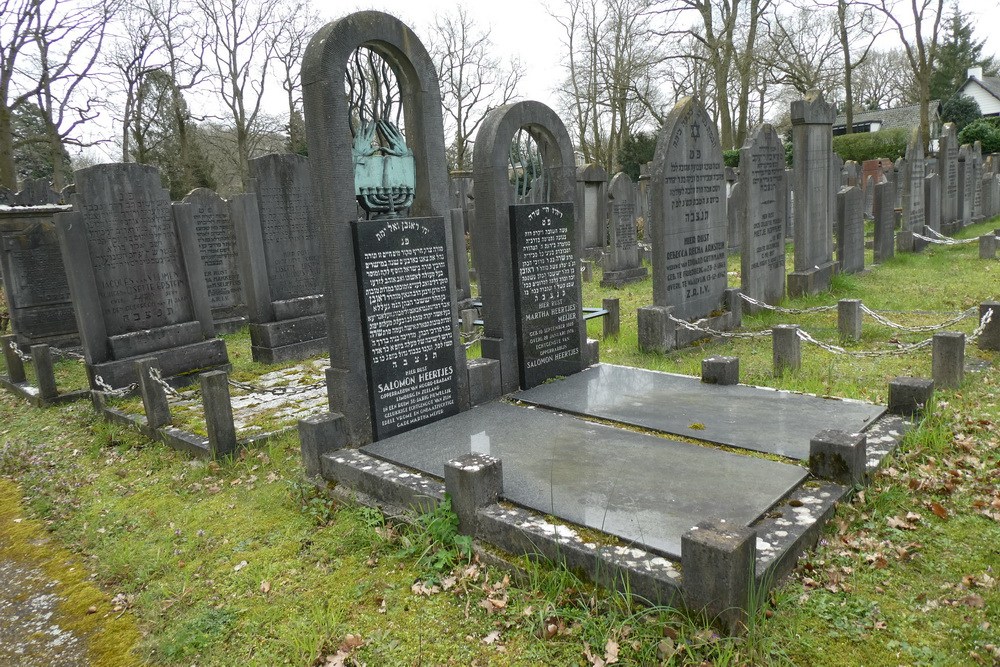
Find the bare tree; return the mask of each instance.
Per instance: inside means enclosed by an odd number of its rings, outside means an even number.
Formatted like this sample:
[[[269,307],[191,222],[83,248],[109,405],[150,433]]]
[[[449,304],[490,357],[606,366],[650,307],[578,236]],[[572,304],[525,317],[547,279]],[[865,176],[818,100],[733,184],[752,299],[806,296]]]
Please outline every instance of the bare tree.
[[[106,26],[115,6],[112,0],[93,0],[89,2],[71,2],[67,0],[1,0],[0,5],[0,140],[0,185],[16,188],[15,149],[28,143],[46,144],[53,166],[62,159],[65,144],[86,145],[73,136],[80,125],[96,117],[98,100],[94,89],[86,90],[86,84],[100,53]],[[30,101],[40,109],[45,131],[40,135],[15,138],[12,125],[14,110]],[[59,190],[65,184],[62,169],[53,169],[53,185]]]
[[[907,57],[901,48],[884,51],[871,51],[866,59],[856,67],[854,72],[855,102],[858,108],[865,111],[870,110],[887,109],[906,104],[916,104],[919,100],[918,91]]]
[[[204,30],[202,34],[207,45],[208,60],[212,71],[212,82],[227,112],[226,121],[235,136],[237,172],[245,189],[249,184],[249,160],[266,131],[259,122],[269,70],[277,53],[278,37],[291,14],[283,11],[287,5],[266,0],[196,0]]]
[[[714,106],[720,128],[720,142],[724,148],[737,148],[745,141],[750,115],[750,91],[754,84],[753,79],[758,27],[762,19],[772,6],[774,0],[668,0],[658,11],[668,21],[661,34],[673,37],[687,36],[703,44],[702,55],[713,76]],[[733,118],[732,107],[736,109],[735,123]]]
[[[916,83],[918,101],[920,105],[920,132],[925,148],[928,144],[930,127],[929,120],[930,84],[935,65],[943,20],[944,0],[910,0],[908,11],[902,11],[897,9],[895,0],[879,0],[874,6],[886,16],[888,21],[896,30]]]
[[[572,126],[585,161],[599,163],[611,172],[617,169],[619,150],[626,139],[645,127],[662,122],[662,101],[657,74],[667,57],[663,43],[665,39],[651,28],[654,12],[653,0],[567,0],[559,13],[553,14],[565,31],[564,45],[569,76],[561,92],[564,106],[569,112]]]
[[[508,103],[517,96],[517,85],[525,71],[520,61],[513,59],[504,62],[493,53],[493,44],[487,31],[480,28],[464,7],[460,6],[454,11],[436,16],[430,52],[437,68],[442,94],[442,104],[452,136],[453,168],[464,169],[471,165],[470,149],[475,135],[486,114],[495,107]]]
[[[161,59],[162,44],[158,39],[158,32],[152,16],[141,7],[127,4],[122,15],[122,35],[113,43],[107,63],[117,74],[124,99],[119,118],[122,127],[121,144],[121,160],[126,163],[132,159],[134,149],[143,154],[148,121],[141,116],[141,89],[148,76],[167,67]]]
[[[282,87],[286,94],[289,115],[288,130],[288,151],[299,152],[305,149],[306,142],[301,104],[301,63],[304,52],[309,40],[321,21],[318,13],[301,3],[289,5],[282,8],[277,39],[279,47],[276,54],[276,63]]]
[[[839,54],[839,45],[835,27],[835,18],[831,13],[813,8],[796,8],[790,15],[777,15],[770,25],[767,37],[767,47],[762,59],[771,72],[776,82],[788,85],[802,95],[813,89],[821,90],[828,95],[838,88]]]

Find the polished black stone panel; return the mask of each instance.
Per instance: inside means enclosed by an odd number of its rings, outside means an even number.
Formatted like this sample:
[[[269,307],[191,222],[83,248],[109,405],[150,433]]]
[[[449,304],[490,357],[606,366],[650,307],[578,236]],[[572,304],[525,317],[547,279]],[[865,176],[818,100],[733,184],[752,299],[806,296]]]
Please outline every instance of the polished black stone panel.
[[[537,408],[493,402],[362,448],[363,452],[443,478],[445,462],[471,452],[487,454],[503,460],[504,496],[509,501],[634,542],[674,557],[679,557],[681,535],[701,521],[715,517],[746,527],[806,478],[805,468],[620,429]]]
[[[576,375],[515,394],[514,398],[529,403],[577,414],[595,417],[724,445],[774,454],[801,460],[808,460],[810,438],[820,431],[834,429],[860,433],[885,412],[885,407],[851,400],[834,399],[745,385],[710,385],[692,377],[605,364],[600,364]]]

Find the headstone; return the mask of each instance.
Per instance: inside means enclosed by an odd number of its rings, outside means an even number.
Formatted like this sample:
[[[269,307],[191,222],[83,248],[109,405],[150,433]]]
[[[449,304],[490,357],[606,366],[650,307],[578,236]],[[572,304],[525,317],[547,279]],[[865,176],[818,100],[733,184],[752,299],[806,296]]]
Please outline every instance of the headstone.
[[[843,185],[861,187],[860,178],[860,166],[855,160],[849,160],[844,163],[844,172],[846,176],[846,181]]]
[[[583,369],[587,330],[583,323],[579,266],[582,245],[572,203],[575,184],[573,146],[564,125],[552,110],[538,102],[522,102],[493,109],[486,117],[476,139],[474,166],[477,208],[477,226],[473,231],[473,242],[479,245],[486,281],[482,295],[484,328],[483,355],[500,361],[502,391],[507,392],[533,386],[558,375],[569,375]],[[542,152],[543,172],[549,183],[550,202],[515,205],[508,191],[507,158],[514,135],[523,129],[528,130]]]
[[[942,208],[939,201],[942,195],[942,184],[940,175],[935,173],[924,177],[925,224],[929,228],[939,233],[942,228],[941,214]],[[926,231],[920,230],[915,232],[924,235]]]
[[[580,214],[585,252],[588,258],[592,258],[595,250],[603,250],[606,240],[608,174],[604,168],[596,164],[586,164],[577,169],[577,183],[578,201],[581,208]]]
[[[16,205],[16,194],[9,189],[5,187],[0,187],[0,206],[12,206]]]
[[[785,234],[786,239],[794,239],[794,170],[785,168],[785,175],[786,193],[785,200],[786,204],[785,209],[785,223],[786,227]]]
[[[678,103],[669,114],[660,132],[655,153],[652,180],[653,299],[656,306],[673,308],[674,317],[693,320],[707,316],[720,308],[727,283],[726,235],[727,231],[724,166],[716,126],[702,106],[692,98],[685,98]]]
[[[445,223],[451,204],[445,154],[440,90],[433,62],[417,36],[398,19],[374,10],[347,15],[322,27],[306,48],[302,69],[305,124],[309,146],[312,192],[310,203],[311,250],[321,262],[310,271],[311,294],[323,294],[324,327],[330,358],[327,380],[330,410],[344,415],[345,445],[354,446],[469,408],[469,377],[464,348],[459,336],[457,301],[447,282],[454,269],[452,227]],[[386,63],[385,71],[405,73],[397,78],[399,104],[373,105],[371,86],[347,86],[350,69],[360,58],[358,48],[368,48]],[[435,349],[408,356],[409,350],[392,348],[391,335],[399,335],[404,342],[433,329]],[[401,274],[399,265],[420,267],[420,274]],[[406,312],[407,307],[419,307],[425,318]],[[396,365],[378,355],[380,350],[393,357]],[[369,219],[357,220],[360,205]],[[426,294],[420,294],[419,282],[427,282]],[[483,213],[477,200],[477,216]]]
[[[992,185],[993,177],[988,174],[984,174],[980,180],[980,195],[982,215],[985,220],[991,217],[993,213],[992,194]]]
[[[215,192],[206,188],[198,188],[188,194],[183,201],[191,206],[216,332],[232,333],[246,324],[246,311],[238,260],[237,243],[228,203]]]
[[[795,250],[794,271],[788,277],[788,291],[793,297],[827,290],[836,267],[832,254],[833,225],[837,190],[833,186],[837,178],[832,165],[836,156],[832,150],[832,124],[835,117],[834,107],[824,100],[822,94],[811,90],[804,99],[793,102],[791,106],[796,203],[795,210]]]
[[[740,251],[744,224],[745,208],[745,196],[739,180],[729,188],[727,199],[727,248],[729,254],[734,254]]]
[[[620,287],[625,284],[642,280],[647,276],[647,270],[641,263],[638,250],[636,211],[636,200],[637,192],[627,174],[620,172],[612,178],[608,189],[609,231],[610,241],[603,268],[602,287]]]
[[[873,243],[875,263],[881,263],[893,257],[895,252],[895,185],[891,180],[874,185],[874,238]]]
[[[190,204],[171,204],[168,193],[163,189],[157,168],[132,163],[98,165],[76,171],[72,212],[59,213],[55,220],[82,344],[93,389],[104,383],[117,389],[135,381],[135,359],[153,356],[164,376],[175,376],[229,365],[224,341],[215,337],[209,300]]]
[[[837,223],[836,227],[837,255],[840,271],[844,273],[856,273],[864,270],[864,231],[863,202],[861,190],[853,185],[839,191],[837,198]]]
[[[743,293],[755,299],[774,305],[781,301],[785,292],[785,240],[786,190],[784,162],[785,151],[776,131],[770,124],[763,124],[740,151],[741,174],[740,187],[746,191],[741,254],[741,288]]]
[[[905,187],[904,183],[905,159],[900,156],[893,164],[892,175],[892,179],[895,185],[896,200],[893,208],[903,209],[903,195]]]
[[[69,288],[53,220],[54,214],[69,207],[43,206],[0,210],[0,275],[6,295],[11,327],[19,346],[26,350],[33,345],[47,344],[59,347],[78,344],[79,339]]]
[[[906,157],[902,174],[903,192],[902,198],[903,218],[902,228],[897,238],[897,244],[900,250],[913,251],[917,247],[914,242],[913,233],[922,233],[925,223],[924,180],[925,174],[923,144],[918,128],[914,130],[907,148]]]
[[[959,154],[959,193],[958,216],[961,228],[972,224],[975,182],[973,148],[967,144],[960,147]]]
[[[972,174],[973,186],[972,209],[972,222],[978,222],[983,219],[982,200],[982,179],[983,169],[981,143],[977,140],[973,145],[971,153],[972,161]]]
[[[959,207],[959,146],[957,136],[957,129],[954,123],[949,122],[943,125],[939,140],[937,159],[937,173],[941,176],[939,226],[934,229],[939,232],[941,225],[950,230],[953,224],[960,216]],[[929,206],[925,206],[925,214],[929,214]]]
[[[640,164],[640,173],[637,185],[638,192],[637,207],[637,218],[641,219],[648,229],[649,213],[650,183],[650,178],[651,162]],[[643,240],[649,241],[648,233]]]
[[[50,185],[48,179],[44,178],[33,179],[29,178],[22,183],[22,188],[15,197],[15,202],[17,206],[38,206],[53,205],[59,203],[60,195],[53,190]]]
[[[322,311],[322,267],[319,237],[314,219],[317,209],[313,201],[309,159],[295,154],[270,154],[250,161],[253,191],[232,198],[231,207],[238,245],[238,255],[246,298],[253,359],[266,364],[306,358],[325,352],[326,323]]]
[[[448,262],[445,224],[441,218],[413,218],[353,222],[363,314],[363,327],[376,441],[458,412],[458,390]]]

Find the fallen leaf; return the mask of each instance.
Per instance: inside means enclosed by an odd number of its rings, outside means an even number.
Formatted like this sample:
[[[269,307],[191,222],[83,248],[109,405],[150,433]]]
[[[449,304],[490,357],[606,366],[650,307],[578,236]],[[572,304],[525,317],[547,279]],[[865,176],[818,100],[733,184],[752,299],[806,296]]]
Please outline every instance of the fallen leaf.
[[[937,516],[943,520],[947,520],[949,517],[949,513],[943,506],[936,502],[931,502],[929,506],[932,512]]]
[[[260,588],[260,592],[266,595],[270,593],[271,589],[271,585],[269,581],[262,581]]]
[[[985,601],[981,596],[973,594],[966,597],[959,601],[962,605],[972,608],[981,609],[985,607]]]
[[[248,565],[248,563],[246,560],[242,561],[233,568],[235,572],[238,572],[244,568]]]
[[[495,643],[499,640],[500,636],[500,630],[494,630],[489,633],[482,639],[482,643],[487,645],[491,645]]]
[[[619,645],[616,641],[609,639],[606,644],[605,648],[604,661],[606,665],[618,663]]]

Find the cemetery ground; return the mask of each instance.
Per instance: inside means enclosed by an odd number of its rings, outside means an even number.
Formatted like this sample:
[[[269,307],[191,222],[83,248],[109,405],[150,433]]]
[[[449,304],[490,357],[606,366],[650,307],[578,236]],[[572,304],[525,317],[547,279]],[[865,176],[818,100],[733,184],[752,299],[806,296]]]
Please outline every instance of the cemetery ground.
[[[0,558],[39,568],[68,588],[95,587],[99,594],[65,592],[52,617],[87,636],[92,664],[263,665],[283,664],[454,665],[617,664],[1000,664],[1000,574],[999,355],[970,346],[964,383],[958,390],[938,390],[934,404],[865,488],[839,507],[816,548],[801,559],[794,575],[760,600],[742,637],[719,637],[703,619],[591,586],[557,564],[517,558],[506,568],[489,549],[476,552],[455,531],[454,517],[445,507],[411,521],[387,519],[375,510],[330,497],[303,480],[297,436],[292,430],[221,463],[193,460],[123,426],[101,421],[86,401],[39,410],[5,391],[0,398]],[[801,371],[773,377],[769,337],[717,340],[663,356],[637,352],[635,308],[650,304],[650,279],[618,290],[598,288],[600,273],[584,289],[584,306],[598,306],[605,297],[621,298],[621,335],[601,342],[601,361],[697,375],[704,356],[739,356],[742,383],[885,403],[889,378],[903,375],[930,377],[930,348],[896,356],[858,358],[803,343]],[[923,253],[899,255],[865,275],[836,277],[831,292],[784,303],[802,309],[852,297],[904,325],[936,324],[999,295],[1000,262],[980,260],[975,246],[929,246]],[[854,351],[885,350],[927,338],[930,333],[901,333],[866,318],[860,342],[840,342],[835,310],[800,314],[744,314],[743,331],[764,331],[779,323],[797,323],[817,339]],[[236,379],[252,382],[276,367],[253,364],[244,333],[226,336]],[[79,364],[63,359],[56,368],[67,388],[86,384]],[[258,419],[261,429],[293,425],[270,413]],[[996,220],[960,232],[968,238],[995,229]],[[730,258],[730,284],[739,285],[738,258]],[[968,334],[976,327],[974,316],[952,327]],[[601,320],[590,321],[590,336],[601,339]],[[690,424],[694,441],[710,425]],[[199,429],[197,414],[182,417],[190,428]],[[12,509],[17,496],[10,483],[17,485],[24,510]],[[24,532],[25,524],[44,527],[46,534]]]

